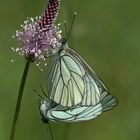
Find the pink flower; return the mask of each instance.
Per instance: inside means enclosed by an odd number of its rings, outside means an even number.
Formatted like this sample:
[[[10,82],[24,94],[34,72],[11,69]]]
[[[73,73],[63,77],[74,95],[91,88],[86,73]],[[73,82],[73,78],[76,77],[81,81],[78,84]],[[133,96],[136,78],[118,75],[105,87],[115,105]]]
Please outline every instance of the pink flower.
[[[17,48],[13,48],[13,51],[15,51],[19,53],[21,55],[31,59],[37,63],[38,64],[43,60],[45,61],[47,57],[54,53],[61,47],[62,43],[61,31],[59,27],[59,25],[55,26],[54,23],[58,13],[60,0],[50,0],[48,5],[48,9],[46,10],[45,11],[42,16],[38,18],[38,16],[36,19],[32,18],[26,20],[22,26],[21,24],[21,29],[17,31],[15,36],[17,40],[19,43],[19,47]]]

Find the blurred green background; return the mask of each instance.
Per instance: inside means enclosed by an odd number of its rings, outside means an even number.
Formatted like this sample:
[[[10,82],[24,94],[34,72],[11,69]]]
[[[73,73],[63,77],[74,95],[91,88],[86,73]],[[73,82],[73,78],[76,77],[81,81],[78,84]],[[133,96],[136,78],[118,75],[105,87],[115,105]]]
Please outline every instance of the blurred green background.
[[[73,123],[69,124],[57,123],[51,123],[55,140],[113,140],[140,140],[140,82],[140,15],[140,1],[136,0],[131,1],[123,0],[88,0],[84,1],[78,0],[62,0],[62,4],[60,14],[57,22],[62,22],[66,19],[70,26],[73,12],[77,11],[77,15],[71,35],[69,44],[82,55],[94,69],[106,84],[110,90],[112,94],[118,98],[119,102],[118,106],[114,109],[102,115],[95,120],[82,123]],[[15,32],[27,17],[34,17],[39,15],[47,5],[47,0],[0,0],[0,65],[0,133],[0,140],[8,140],[9,138],[11,127],[20,81],[25,63],[25,59],[11,52],[11,47],[16,45],[16,41],[11,38],[15,33]],[[44,83],[45,77],[41,76],[46,74],[46,71],[42,72],[34,65],[32,63],[25,89],[16,136],[16,140],[50,140],[50,132],[47,133],[47,126],[41,122],[37,102],[38,97],[33,93],[33,89],[39,90],[40,83]],[[15,63],[11,63],[11,59],[16,59]]]

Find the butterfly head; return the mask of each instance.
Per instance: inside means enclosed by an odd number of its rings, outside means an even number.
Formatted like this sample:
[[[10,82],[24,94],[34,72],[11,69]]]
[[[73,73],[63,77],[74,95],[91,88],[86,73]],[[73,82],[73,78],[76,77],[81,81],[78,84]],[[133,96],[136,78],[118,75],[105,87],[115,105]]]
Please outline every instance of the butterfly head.
[[[67,42],[65,38],[63,38],[61,42],[62,42],[62,44],[58,51],[57,51],[56,55],[60,56],[61,54],[61,56],[65,54],[66,50],[68,47],[68,46]]]
[[[48,99],[46,100],[42,100],[40,104],[40,113],[42,117],[41,119],[43,123],[48,123],[48,119],[47,115],[49,110],[55,107],[55,103],[52,101]]]
[[[50,110],[51,106],[50,102],[45,101],[47,100],[42,100],[40,106],[40,113],[42,117],[41,119],[43,123],[48,123],[47,112]]]

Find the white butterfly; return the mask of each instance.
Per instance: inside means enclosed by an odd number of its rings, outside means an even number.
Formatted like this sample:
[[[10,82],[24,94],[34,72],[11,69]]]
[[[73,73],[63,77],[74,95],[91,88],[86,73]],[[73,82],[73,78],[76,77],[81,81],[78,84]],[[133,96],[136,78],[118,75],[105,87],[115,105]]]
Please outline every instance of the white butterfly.
[[[82,106],[94,106],[100,103],[101,97],[101,92],[104,92],[109,93],[108,89],[107,89],[103,83],[92,69],[86,62],[77,52],[72,49],[68,47],[68,45],[65,41],[62,46],[52,59],[53,59],[50,65],[50,67],[47,78],[48,90],[49,98],[58,104],[63,105],[61,106],[71,107],[79,104]]]
[[[49,123],[48,122],[49,120],[57,122],[78,122],[85,121],[89,120],[94,119],[99,116],[102,112],[107,111],[111,109],[117,105],[117,99],[112,96],[112,95],[107,93],[106,91],[102,91],[101,95],[101,99],[100,100],[96,105],[86,106],[82,106],[81,104],[71,107],[65,107],[61,105],[56,104],[55,102],[49,99],[45,100],[42,100],[40,106],[40,111],[42,118],[43,122]]]

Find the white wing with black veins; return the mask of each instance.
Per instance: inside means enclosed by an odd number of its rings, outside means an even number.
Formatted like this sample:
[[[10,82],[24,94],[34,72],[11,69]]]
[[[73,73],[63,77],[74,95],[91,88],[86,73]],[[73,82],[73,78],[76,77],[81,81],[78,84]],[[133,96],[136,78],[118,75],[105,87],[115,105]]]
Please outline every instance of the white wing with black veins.
[[[80,102],[82,106],[89,105],[95,105],[99,103],[100,102],[101,92],[99,91],[103,90],[107,92],[109,92],[108,91],[105,86],[101,81],[96,74],[80,55],[78,54],[73,50],[69,48],[65,48],[67,49],[65,50],[56,57],[54,58],[51,64],[47,78],[49,98],[55,102],[61,105],[70,107],[79,104]]]

